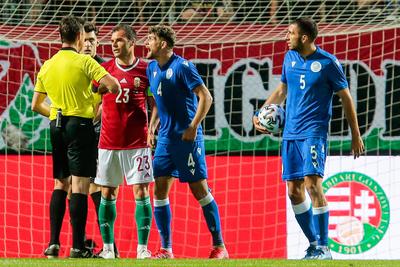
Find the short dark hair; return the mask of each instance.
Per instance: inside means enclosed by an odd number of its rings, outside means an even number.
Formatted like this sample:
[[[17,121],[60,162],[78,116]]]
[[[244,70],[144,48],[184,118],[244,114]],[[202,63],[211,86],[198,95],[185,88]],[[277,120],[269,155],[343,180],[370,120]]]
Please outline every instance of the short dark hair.
[[[90,33],[90,32],[94,31],[95,35],[97,36],[99,32],[98,28],[92,23],[88,22],[87,21],[84,25],[84,30],[86,33]]]
[[[173,48],[175,44],[176,40],[176,34],[174,30],[169,26],[163,25],[159,25],[155,26],[152,26],[150,27],[148,32],[149,34],[153,34],[160,38],[161,38],[167,42],[168,46],[168,47]]]
[[[72,15],[68,15],[70,16],[63,17],[59,25],[59,30],[61,38],[61,41],[67,43],[72,43],[76,42],[77,34],[82,31],[84,23],[84,19],[78,18]]]
[[[318,34],[318,27],[316,23],[313,19],[309,18],[298,18],[291,24],[296,24],[299,28],[302,34],[306,35],[313,41],[317,38]]]
[[[130,26],[126,24],[118,24],[112,29],[112,33],[117,32],[115,31],[123,30],[125,33],[125,35],[129,41],[136,41],[136,39],[137,35],[135,30]]]

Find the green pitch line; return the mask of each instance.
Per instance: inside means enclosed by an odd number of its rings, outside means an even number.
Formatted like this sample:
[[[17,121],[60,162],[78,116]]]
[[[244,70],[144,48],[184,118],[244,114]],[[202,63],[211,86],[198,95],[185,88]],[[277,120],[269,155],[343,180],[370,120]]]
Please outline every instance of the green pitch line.
[[[281,260],[254,259],[228,260],[189,259],[161,260],[147,260],[125,259],[108,260],[96,259],[60,259],[56,260],[40,259],[0,259],[0,266],[4,266],[11,267],[15,266],[28,267],[32,266],[37,267],[61,267],[65,266],[82,267],[126,267],[130,266],[139,267],[215,267],[250,267],[254,266],[271,267],[317,267],[321,266],[334,267],[383,267],[400,266],[400,260],[396,261],[392,260],[344,260],[322,261]]]

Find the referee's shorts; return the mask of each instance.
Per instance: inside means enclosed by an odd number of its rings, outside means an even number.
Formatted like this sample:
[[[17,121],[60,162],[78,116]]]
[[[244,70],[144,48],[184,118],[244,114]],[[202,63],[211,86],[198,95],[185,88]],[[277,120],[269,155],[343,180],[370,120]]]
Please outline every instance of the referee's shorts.
[[[53,171],[53,177],[57,179],[61,179],[69,177],[71,175],[85,177],[96,177],[96,151],[97,147],[94,129],[92,119],[72,116],[63,116],[61,127],[56,127],[55,119],[50,122],[50,136],[52,147]]]

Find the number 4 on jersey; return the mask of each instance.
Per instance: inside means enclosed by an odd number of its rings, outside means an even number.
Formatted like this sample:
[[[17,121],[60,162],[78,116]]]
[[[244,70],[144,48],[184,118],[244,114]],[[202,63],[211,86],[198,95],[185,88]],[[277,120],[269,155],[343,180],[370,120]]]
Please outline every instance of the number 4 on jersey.
[[[160,81],[158,88],[157,89],[157,95],[162,96],[162,88],[161,90],[162,85]]]

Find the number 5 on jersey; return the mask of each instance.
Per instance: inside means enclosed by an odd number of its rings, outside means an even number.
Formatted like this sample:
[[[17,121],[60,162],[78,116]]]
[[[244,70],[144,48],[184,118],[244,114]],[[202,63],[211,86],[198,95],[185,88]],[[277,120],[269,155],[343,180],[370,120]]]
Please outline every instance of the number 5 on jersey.
[[[303,75],[300,75],[300,89],[304,89],[306,85],[305,80],[305,75],[301,74]]]

